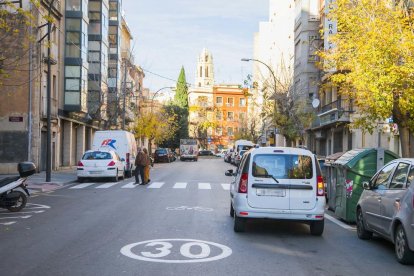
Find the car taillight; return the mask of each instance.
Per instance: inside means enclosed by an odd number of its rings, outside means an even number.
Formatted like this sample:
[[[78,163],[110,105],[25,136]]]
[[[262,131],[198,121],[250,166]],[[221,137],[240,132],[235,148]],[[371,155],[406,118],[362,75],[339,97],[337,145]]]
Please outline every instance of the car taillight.
[[[115,166],[115,162],[113,161],[112,161],[107,165],[110,166]]]
[[[240,181],[239,186],[238,192],[241,193],[247,193],[248,187],[248,173],[242,173]]]
[[[324,186],[323,177],[321,176],[317,176],[317,196],[323,196],[325,195],[325,191]]]
[[[82,162],[80,160],[77,165],[78,166],[83,167],[84,166]]]
[[[129,164],[130,162],[130,153],[126,153],[126,163]]]

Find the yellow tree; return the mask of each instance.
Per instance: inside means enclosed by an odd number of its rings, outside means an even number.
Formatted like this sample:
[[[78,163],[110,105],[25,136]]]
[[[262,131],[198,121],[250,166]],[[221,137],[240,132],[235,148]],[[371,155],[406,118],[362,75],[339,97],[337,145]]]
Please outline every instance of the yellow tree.
[[[339,86],[339,93],[354,100],[359,115],[351,125],[372,132],[377,122],[390,118],[398,125],[403,157],[414,156],[414,43],[413,16],[412,9],[404,5],[394,5],[400,1],[390,0],[336,0],[335,5],[328,16],[337,22],[338,33],[332,37],[333,48],[320,53],[325,71],[336,72],[329,77],[333,84]]]

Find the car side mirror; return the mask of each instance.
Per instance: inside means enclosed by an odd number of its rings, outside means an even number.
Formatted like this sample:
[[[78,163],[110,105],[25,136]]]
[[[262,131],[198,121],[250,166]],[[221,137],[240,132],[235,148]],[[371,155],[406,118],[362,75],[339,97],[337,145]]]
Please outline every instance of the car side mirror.
[[[227,176],[233,176],[234,174],[232,169],[228,170],[225,172],[226,177]]]
[[[370,184],[368,183],[370,182],[364,181],[362,184],[363,189],[368,190],[372,189],[371,188]]]

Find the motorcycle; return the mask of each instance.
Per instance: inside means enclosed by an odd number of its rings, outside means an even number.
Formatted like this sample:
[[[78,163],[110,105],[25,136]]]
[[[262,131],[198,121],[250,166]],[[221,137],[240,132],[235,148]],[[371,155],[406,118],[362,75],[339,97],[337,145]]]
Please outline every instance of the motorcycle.
[[[28,177],[36,172],[36,168],[33,162],[22,162],[18,164],[18,168],[19,176],[8,177],[0,180],[0,208],[5,208],[12,212],[18,212],[23,209],[26,205],[27,201],[27,197],[30,195],[25,183]]]

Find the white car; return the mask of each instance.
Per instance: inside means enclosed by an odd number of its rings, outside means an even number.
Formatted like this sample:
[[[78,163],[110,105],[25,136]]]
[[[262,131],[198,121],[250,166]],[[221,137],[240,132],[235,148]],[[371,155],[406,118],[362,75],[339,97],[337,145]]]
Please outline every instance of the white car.
[[[124,178],[125,166],[124,158],[120,158],[118,154],[114,151],[105,149],[100,150],[92,150],[86,151],[82,158],[78,163],[77,169],[77,173],[78,181],[81,182],[87,178],[105,178],[109,177],[116,182],[119,180],[119,177]]]
[[[265,147],[248,150],[243,156],[240,165],[235,173],[231,170],[226,171],[226,176],[236,176],[230,188],[231,201],[230,206],[230,214],[234,219],[234,232],[245,232],[246,221],[250,219],[264,218],[280,220],[292,220],[306,223],[310,225],[310,231],[312,235],[322,235],[324,228],[325,195],[323,179],[319,165],[314,154],[306,149],[283,147]]]

